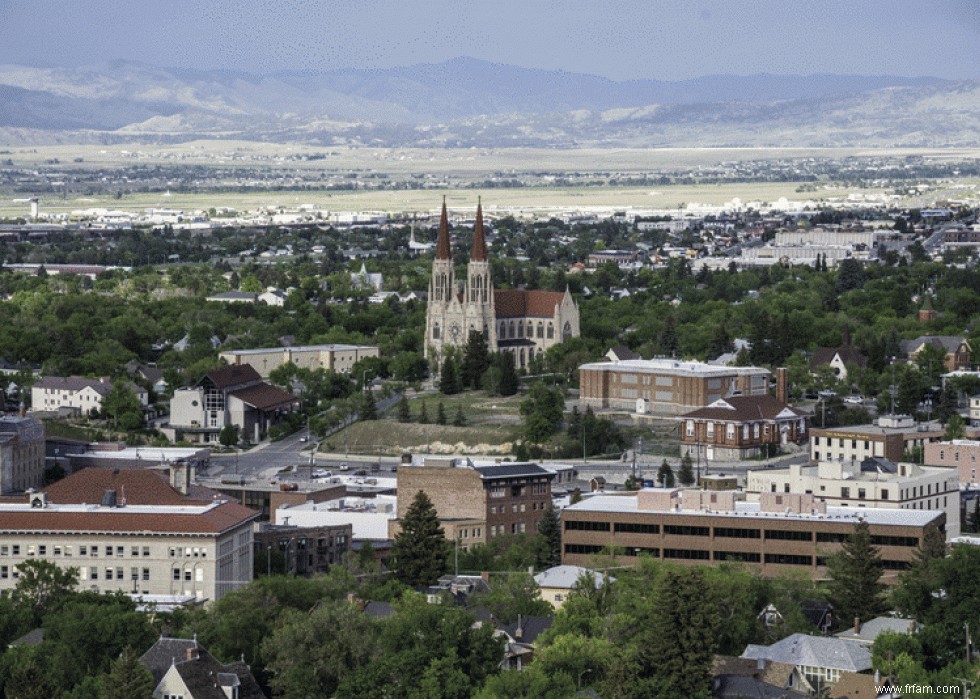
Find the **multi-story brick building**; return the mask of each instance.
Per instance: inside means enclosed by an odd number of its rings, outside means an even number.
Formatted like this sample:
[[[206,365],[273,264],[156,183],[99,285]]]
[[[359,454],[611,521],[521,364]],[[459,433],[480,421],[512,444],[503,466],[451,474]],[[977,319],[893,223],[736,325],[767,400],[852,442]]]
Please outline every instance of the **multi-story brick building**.
[[[635,563],[639,554],[680,563],[705,564],[737,562],[757,568],[763,576],[777,576],[800,570],[819,580],[826,575],[826,560],[838,550],[860,520],[868,522],[873,544],[879,548],[885,569],[884,581],[895,583],[897,572],[908,568],[929,527],[938,527],[945,536],[946,513],[935,510],[869,509],[830,507],[811,495],[763,493],[759,502],[740,501],[738,493],[672,489],[646,489],[631,495],[594,495],[562,510],[562,564],[589,566],[590,557],[609,552],[620,566]]]
[[[18,579],[17,565],[23,561],[44,559],[63,567],[76,567],[79,572],[79,588],[97,591],[139,593],[146,595],[191,595],[201,600],[215,600],[253,579],[252,523],[259,514],[238,504],[222,500],[193,500],[182,495],[155,473],[144,470],[120,470],[87,468],[50,486],[46,491],[0,501],[0,590],[14,588]]]
[[[728,367],[711,365],[700,362],[669,359],[594,362],[580,366],[580,401],[585,406],[623,410],[642,414],[679,415],[709,405],[722,398],[768,394],[770,371],[755,367]]]
[[[881,457],[897,462],[902,460],[906,450],[921,448],[926,444],[941,438],[944,429],[938,424],[917,424],[912,417],[903,415],[886,415],[879,418],[875,424],[830,428],[814,428],[810,430],[810,457],[812,462],[829,461],[859,462],[870,457]]]
[[[311,370],[323,369],[341,373],[349,374],[354,364],[366,357],[379,357],[379,347],[341,344],[329,344],[327,345],[280,347],[227,351],[219,353],[219,358],[233,366],[248,364],[258,371],[262,378],[268,378],[271,372],[281,366],[290,362],[298,367]]]
[[[958,474],[959,482],[963,484],[980,485],[980,441],[972,440],[952,440],[926,443],[924,451],[924,463],[931,466],[939,466],[955,468]]]
[[[258,571],[271,571],[272,555],[276,554],[277,562],[281,559],[284,564],[284,573],[309,576],[315,573],[326,573],[333,564],[340,563],[352,549],[352,524],[328,525],[305,527],[261,523],[254,532],[254,560]]]
[[[699,454],[703,453],[708,461],[742,459],[760,455],[770,447],[777,448],[806,439],[810,415],[787,404],[768,394],[750,396],[735,396],[717,400],[705,407],[686,413],[682,417],[680,439],[682,452],[690,453],[696,449]]]
[[[468,459],[430,459],[422,465],[402,465],[398,471],[398,519],[402,520],[417,492],[422,491],[430,498],[446,531],[447,538],[458,540],[460,546],[466,548],[498,536],[526,533],[534,534],[545,509],[551,501],[551,484],[554,474],[533,463],[503,463],[491,465],[476,465]]]
[[[0,417],[0,493],[10,493],[40,488],[43,482],[45,463],[45,431],[43,423],[33,418],[21,417]]]
[[[824,461],[815,466],[794,465],[781,469],[748,471],[746,483],[746,493],[749,500],[757,500],[763,493],[784,493],[807,494],[829,504],[842,507],[941,510],[946,513],[947,532],[950,537],[959,535],[959,492],[957,472],[952,468],[922,466],[911,463],[896,463],[884,458],[876,457],[854,462]]]

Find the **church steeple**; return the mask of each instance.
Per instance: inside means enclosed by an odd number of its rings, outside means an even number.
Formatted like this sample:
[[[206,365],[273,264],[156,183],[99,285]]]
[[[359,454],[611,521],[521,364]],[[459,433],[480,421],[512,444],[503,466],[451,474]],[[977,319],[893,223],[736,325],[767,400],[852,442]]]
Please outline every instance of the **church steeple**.
[[[447,260],[451,259],[451,255],[448,216],[445,196],[444,195],[436,249],[436,259],[443,260]]]
[[[470,260],[474,262],[487,262],[487,254],[483,222],[482,203],[478,198],[478,204],[472,242],[471,255]]]

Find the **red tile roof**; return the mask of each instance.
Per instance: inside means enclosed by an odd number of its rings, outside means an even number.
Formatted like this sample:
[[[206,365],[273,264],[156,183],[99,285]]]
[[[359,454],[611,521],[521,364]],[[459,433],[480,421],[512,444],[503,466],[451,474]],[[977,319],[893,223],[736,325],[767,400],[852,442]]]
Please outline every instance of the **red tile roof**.
[[[534,290],[530,291],[510,289],[494,289],[494,310],[497,318],[523,317],[527,316],[542,317],[553,317],[555,313],[555,307],[561,304],[565,293],[559,292]]]

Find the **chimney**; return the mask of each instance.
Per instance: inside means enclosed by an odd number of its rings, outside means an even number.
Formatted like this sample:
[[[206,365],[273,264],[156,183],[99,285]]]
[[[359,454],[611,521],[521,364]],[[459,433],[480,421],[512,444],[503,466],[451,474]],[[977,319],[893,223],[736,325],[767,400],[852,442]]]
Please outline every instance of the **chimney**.
[[[519,613],[518,617],[517,624],[514,635],[515,639],[518,640],[522,639],[523,635],[522,622],[522,617]]]
[[[856,616],[855,618],[854,616],[854,633],[857,634],[860,632],[861,626],[860,622],[860,618]]]
[[[788,402],[788,373],[785,367],[781,367],[777,369],[777,379],[776,396],[777,400],[784,404]]]
[[[756,667],[756,672],[760,673],[764,672],[766,668],[767,660],[761,657],[757,658]]]
[[[485,571],[484,571],[480,573],[481,578],[486,582],[489,582],[490,577],[490,573]]]
[[[197,647],[188,647],[186,650],[186,660],[190,661],[199,660],[199,655]]]
[[[881,677],[880,670],[876,669],[874,673],[874,684],[880,686],[881,682]]]

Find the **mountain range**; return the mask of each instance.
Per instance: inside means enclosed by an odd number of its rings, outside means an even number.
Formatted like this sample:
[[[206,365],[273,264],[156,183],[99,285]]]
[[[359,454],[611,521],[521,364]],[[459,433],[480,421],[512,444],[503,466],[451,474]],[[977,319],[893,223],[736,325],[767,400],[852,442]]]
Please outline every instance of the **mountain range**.
[[[11,144],[132,141],[170,142],[201,138],[224,138],[394,146],[540,146],[549,147],[746,146],[972,146],[980,144],[980,82],[886,76],[834,75],[789,75],[709,76],[683,81],[615,81],[593,75],[530,69],[460,57],[443,63],[373,70],[293,71],[264,74],[167,68],[123,61],[77,69],[0,65],[0,143]]]

